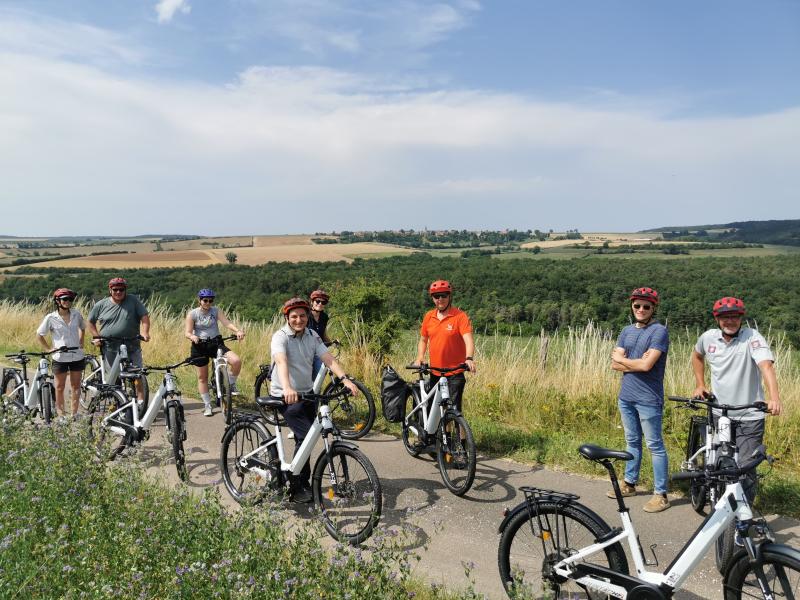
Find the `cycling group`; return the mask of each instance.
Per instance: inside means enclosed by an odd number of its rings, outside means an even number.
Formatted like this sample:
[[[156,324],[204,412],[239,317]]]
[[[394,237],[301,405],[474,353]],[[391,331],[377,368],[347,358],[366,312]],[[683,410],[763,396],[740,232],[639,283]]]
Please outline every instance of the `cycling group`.
[[[682,472],[673,475],[672,480],[689,480],[692,506],[702,514],[708,501],[712,510],[664,573],[648,571],[645,557],[624,499],[636,495],[644,440],[651,453],[654,473],[654,496],[643,506],[644,512],[659,512],[671,507],[667,497],[668,465],[662,430],[664,403],[664,370],[669,344],[668,330],[655,319],[660,295],[650,287],[636,288],[629,297],[633,324],[623,328],[611,356],[611,368],[623,373],[618,403],[627,445],[625,452],[586,444],[578,450],[584,458],[597,462],[608,471],[612,485],[607,497],[615,499],[622,527],[612,528],[573,494],[531,487],[522,488],[526,500],[507,513],[501,525],[498,564],[503,585],[512,597],[668,599],[698,564],[709,547],[713,546],[726,600],[748,597],[771,598],[800,598],[800,551],[776,543],[764,520],[755,518],[752,510],[757,484],[756,466],[770,460],[763,445],[765,414],[780,415],[782,410],[772,352],[761,333],[742,324],[746,312],[743,300],[727,296],[713,303],[712,314],[718,326],[700,335],[690,358],[696,385],[692,398],[669,397],[685,407],[707,411],[704,417],[693,417]],[[619,483],[612,463],[616,460],[626,461],[623,481]],[[624,543],[634,563],[634,573],[630,574]],[[711,373],[711,390],[705,385],[706,363]],[[762,378],[770,395],[765,403]]]

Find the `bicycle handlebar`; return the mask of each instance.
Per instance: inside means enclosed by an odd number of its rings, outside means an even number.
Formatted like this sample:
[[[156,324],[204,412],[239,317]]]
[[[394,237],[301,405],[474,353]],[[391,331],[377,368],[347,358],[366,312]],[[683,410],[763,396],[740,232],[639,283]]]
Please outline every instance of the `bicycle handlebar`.
[[[771,465],[775,458],[766,454],[766,447],[762,445],[755,450],[751,456],[754,458],[740,467],[724,469],[714,471],[710,470],[696,471],[688,471],[672,474],[671,481],[689,480],[703,478],[728,478],[739,477],[753,470],[766,459]]]
[[[189,357],[173,365],[161,366],[154,366],[148,365],[141,367],[128,368],[125,372],[120,374],[121,377],[129,376],[146,375],[151,371],[169,371],[184,365],[193,364],[197,361],[199,362],[203,358],[199,357]]]
[[[678,396],[669,396],[668,398],[670,401],[683,403],[687,405],[686,408],[698,410],[702,407],[709,407],[713,409],[732,411],[737,411],[751,409],[755,409],[761,412],[768,412],[768,405],[764,402],[759,401],[751,404],[736,406],[724,404],[720,404],[716,402],[717,398],[713,394],[709,394],[708,398],[689,398]]]
[[[3,355],[7,358],[21,358],[25,356],[34,356],[45,357],[58,352],[64,352],[81,349],[79,347],[62,346],[52,350],[44,352],[36,352],[21,350],[17,353]]]
[[[137,336],[129,337],[105,336],[100,335],[91,337],[94,340],[98,340],[102,342],[116,341],[120,342],[139,341],[144,341],[144,337],[140,334],[135,335]]]
[[[421,374],[437,371],[440,375],[444,375],[446,373],[453,373],[456,371],[468,370],[470,368],[464,363],[454,367],[435,367],[422,362],[420,365],[405,365],[406,369],[415,371]]]

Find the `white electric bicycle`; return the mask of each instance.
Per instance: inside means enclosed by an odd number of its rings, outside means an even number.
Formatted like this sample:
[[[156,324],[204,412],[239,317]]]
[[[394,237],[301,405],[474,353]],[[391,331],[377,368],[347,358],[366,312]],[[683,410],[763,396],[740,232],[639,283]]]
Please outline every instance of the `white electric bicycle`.
[[[143,376],[133,379],[119,380],[120,373],[129,369],[130,363],[126,343],[145,339],[139,335],[131,338],[107,336],[98,336],[92,339],[100,341],[100,356],[86,355],[86,365],[81,383],[82,394],[80,402],[84,409],[88,411],[93,399],[97,394],[101,386],[114,385],[123,385],[125,396],[135,398],[137,393],[134,381],[138,381],[142,391],[143,403],[140,403],[140,411],[146,410],[147,406],[149,391],[147,379]],[[105,360],[102,350],[110,342],[119,342],[119,348],[114,361],[110,364]]]
[[[739,455],[734,428],[728,413],[750,409],[768,413],[767,403],[759,402],[741,406],[719,404],[714,394],[709,394],[707,399],[669,396],[669,400],[680,403],[686,408],[696,410],[705,409],[708,413],[704,416],[695,415],[691,418],[686,450],[686,459],[681,466],[684,471],[703,472],[706,466],[715,470],[737,466],[739,459]],[[690,480],[690,500],[693,508],[698,514],[705,515],[706,503],[713,509],[725,488],[724,483],[706,480],[700,477]],[[735,527],[732,522],[727,532],[718,538],[715,547],[715,562],[720,573],[724,573],[733,556],[735,549],[734,541]],[[713,410],[719,411],[720,415],[715,420]]]
[[[300,394],[300,402],[316,402],[317,416],[303,442],[295,451],[292,461],[287,463],[278,412],[286,406],[282,398],[260,397],[256,399],[260,412],[271,413],[271,421],[274,425],[274,436],[267,428],[261,415],[238,413],[222,437],[221,462],[224,483],[231,496],[238,502],[259,502],[270,493],[284,492],[291,476],[299,474],[321,438],[324,446],[312,470],[312,495],[315,506],[320,512],[325,528],[332,537],[356,546],[369,537],[380,518],[382,507],[382,491],[380,481],[372,464],[355,443],[342,440],[335,424],[331,419],[330,403],[340,400],[342,395],[351,393],[346,387],[330,395]]]
[[[110,443],[110,451],[106,457],[112,460],[127,447],[138,445],[149,438],[152,426],[159,412],[163,409],[165,415],[167,431],[167,438],[172,448],[179,477],[185,481],[188,477],[185,462],[185,455],[183,444],[187,437],[183,407],[175,376],[171,371],[181,366],[194,363],[192,358],[188,358],[176,364],[162,367],[146,366],[142,368],[132,368],[127,372],[121,372],[120,377],[124,380],[133,380],[145,377],[152,371],[164,371],[162,383],[152,398],[147,409],[143,413],[135,397],[126,397],[118,386],[100,385],[89,409],[89,428],[101,449],[105,448],[107,433],[116,436]]]
[[[402,421],[402,440],[408,453],[416,458],[421,452],[435,456],[443,482],[452,493],[458,496],[464,495],[470,488],[474,480],[476,468],[476,448],[472,432],[465,418],[450,402],[450,398],[447,375],[467,369],[465,364],[450,368],[433,367],[425,364],[405,366],[418,374],[418,380],[412,387],[412,407]],[[430,390],[426,390],[428,382],[425,376],[434,372],[440,375],[438,382]]]
[[[620,490],[612,460],[633,460],[632,454],[587,444],[579,448],[581,455],[604,466],[608,471],[616,496],[622,527],[612,528],[592,510],[579,502],[577,495],[531,487],[522,487],[526,500],[507,513],[499,529],[501,536],[498,553],[499,570],[502,581],[510,597],[568,599],[579,598],[620,598],[630,600],[668,600],[697,566],[716,539],[734,522],[742,544],[723,576],[724,599],[731,600],[753,597],[769,600],[777,598],[797,598],[800,593],[800,552],[788,546],[769,542],[760,529],[763,525],[755,520],[739,479],[768,459],[763,446],[759,447],[748,462],[740,467],[717,470],[693,471],[674,474],[673,480],[704,478],[725,485],[714,509],[663,573],[649,571],[645,568],[658,562],[647,562]],[[636,573],[630,574],[623,543],[627,543]]]
[[[56,414],[55,395],[55,389],[52,382],[52,376],[49,372],[49,362],[46,357],[54,353],[76,350],[79,348],[65,346],[48,352],[29,352],[22,350],[17,353],[4,355],[21,365],[21,369],[13,368],[4,368],[0,393],[0,407],[3,411],[8,410],[14,410],[27,415],[41,415],[44,421],[49,424]],[[33,381],[29,383],[28,379],[27,366],[31,360],[30,356],[36,356],[40,357],[39,363]]]

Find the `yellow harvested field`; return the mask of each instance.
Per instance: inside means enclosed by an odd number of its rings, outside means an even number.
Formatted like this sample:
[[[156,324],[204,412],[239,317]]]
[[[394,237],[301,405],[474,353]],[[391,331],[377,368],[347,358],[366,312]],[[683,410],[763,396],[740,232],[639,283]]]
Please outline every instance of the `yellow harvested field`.
[[[237,256],[237,264],[250,265],[260,265],[268,262],[343,261],[351,262],[353,256],[409,254],[412,250],[386,244],[372,243],[337,244],[312,244],[310,240],[311,236],[271,236],[257,239],[266,240],[265,245],[254,247],[242,247],[195,250],[185,250],[154,252],[138,252],[134,254],[116,254],[80,257],[36,263],[26,266],[35,267],[59,267],[117,269],[134,268],[153,268],[195,266],[202,266],[227,263],[226,254],[233,251]],[[9,271],[17,267],[8,267]]]
[[[583,239],[574,240],[576,239],[553,240],[529,242],[521,245],[521,247],[526,248],[537,246],[544,248],[549,248],[579,244],[589,241],[591,245],[601,245],[608,240],[610,246],[621,245],[638,245],[664,242],[660,233],[599,233],[581,233]],[[556,237],[566,235],[565,233],[553,232],[550,237]]]

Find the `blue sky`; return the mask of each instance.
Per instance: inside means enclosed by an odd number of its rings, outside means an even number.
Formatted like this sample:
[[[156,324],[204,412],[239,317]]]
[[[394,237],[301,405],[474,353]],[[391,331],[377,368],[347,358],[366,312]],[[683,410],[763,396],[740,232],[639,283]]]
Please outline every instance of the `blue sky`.
[[[800,171],[800,2],[687,1],[453,0],[448,2],[296,0],[5,1],[0,2],[0,196],[4,210],[1,234],[36,235],[175,233],[256,234],[399,228],[522,228],[624,231],[667,225],[797,217]]]

